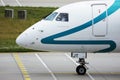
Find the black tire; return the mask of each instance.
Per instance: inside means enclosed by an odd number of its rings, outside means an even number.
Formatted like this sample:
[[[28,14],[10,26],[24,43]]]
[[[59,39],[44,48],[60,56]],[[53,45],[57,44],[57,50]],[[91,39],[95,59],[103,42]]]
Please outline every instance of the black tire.
[[[86,68],[84,66],[80,65],[78,67],[77,65],[76,71],[78,75],[85,75],[86,73]]]

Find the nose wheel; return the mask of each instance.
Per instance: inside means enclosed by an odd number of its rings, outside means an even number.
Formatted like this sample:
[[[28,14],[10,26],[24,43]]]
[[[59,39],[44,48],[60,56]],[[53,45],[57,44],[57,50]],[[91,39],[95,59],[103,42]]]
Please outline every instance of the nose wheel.
[[[77,65],[76,71],[78,75],[82,75],[86,74],[86,69],[83,65],[79,65],[78,67]]]
[[[78,75],[85,75],[88,68],[87,67],[85,64],[89,64],[85,62],[85,58],[87,58],[87,53],[73,53],[72,52],[71,57],[75,58],[79,58],[80,59],[76,62],[81,65],[77,66],[76,71]]]
[[[77,65],[76,71],[78,75],[82,75],[86,74],[86,72],[87,68],[85,64],[88,64],[86,63],[84,58],[79,58],[79,61],[77,63],[81,64],[78,66]]]

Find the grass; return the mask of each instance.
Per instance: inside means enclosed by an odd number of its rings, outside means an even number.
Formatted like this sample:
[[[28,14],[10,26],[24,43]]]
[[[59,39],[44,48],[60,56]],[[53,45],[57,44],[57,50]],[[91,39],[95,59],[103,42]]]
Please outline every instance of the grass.
[[[11,7],[9,6],[3,7],[1,5],[0,10],[0,52],[15,52],[30,51],[34,51],[32,50],[26,49],[19,46],[15,43],[15,39],[16,39],[18,35],[30,26],[39,21],[45,16],[47,15],[56,9],[56,8],[40,7]],[[27,10],[27,19],[23,20],[22,19],[18,19],[17,15],[17,11],[19,11],[20,10]],[[14,18],[6,18],[4,17],[5,13],[4,14],[5,10],[6,9],[14,9]]]

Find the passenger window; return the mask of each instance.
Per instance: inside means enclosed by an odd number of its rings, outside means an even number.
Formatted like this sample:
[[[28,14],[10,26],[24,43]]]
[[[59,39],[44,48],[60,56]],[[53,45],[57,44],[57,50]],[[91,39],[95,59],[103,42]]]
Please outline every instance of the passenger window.
[[[68,14],[69,13],[61,13],[57,16],[56,21],[60,21],[67,22],[69,21]]]
[[[53,12],[55,13],[52,13],[45,18],[45,20],[47,20],[51,21],[55,18],[58,13],[57,12]]]

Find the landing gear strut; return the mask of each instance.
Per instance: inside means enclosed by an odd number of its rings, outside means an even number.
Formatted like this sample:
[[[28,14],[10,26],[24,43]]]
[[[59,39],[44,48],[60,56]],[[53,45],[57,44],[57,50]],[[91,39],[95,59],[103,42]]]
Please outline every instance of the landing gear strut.
[[[85,64],[89,64],[85,62],[85,58],[87,58],[87,53],[71,53],[71,57],[75,58],[79,58],[80,59],[76,62],[80,64],[81,65],[77,66],[76,71],[78,75],[85,75],[88,68],[87,67]]]

